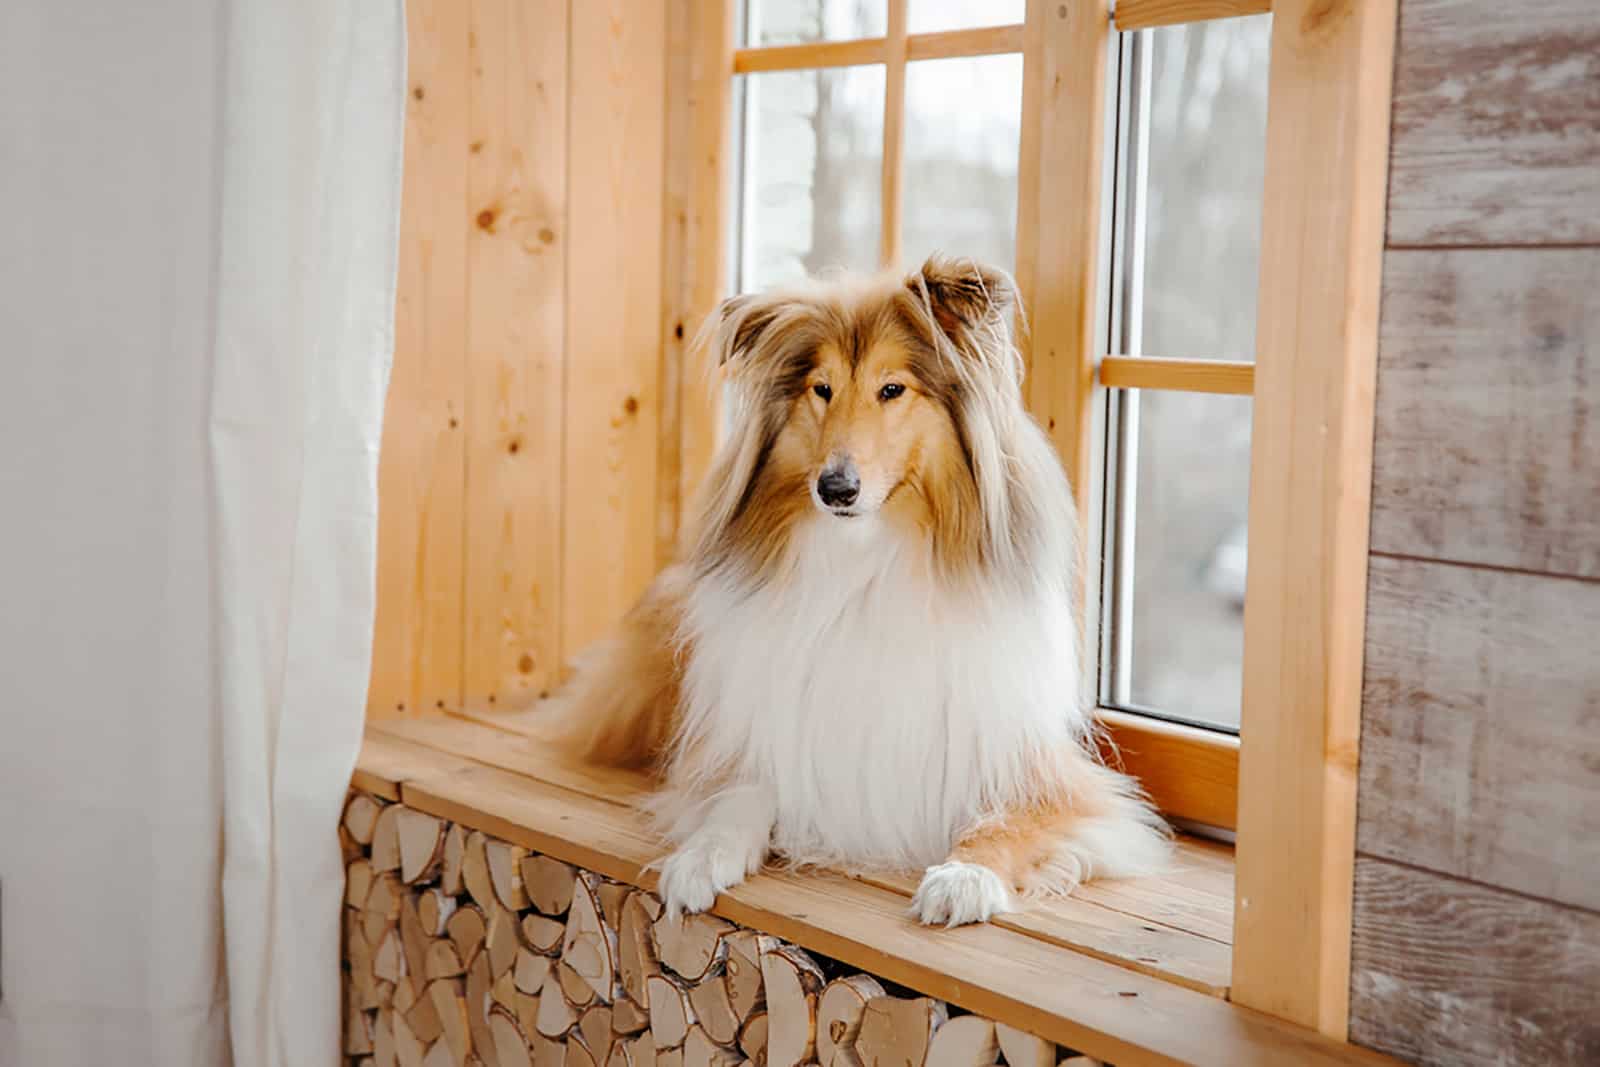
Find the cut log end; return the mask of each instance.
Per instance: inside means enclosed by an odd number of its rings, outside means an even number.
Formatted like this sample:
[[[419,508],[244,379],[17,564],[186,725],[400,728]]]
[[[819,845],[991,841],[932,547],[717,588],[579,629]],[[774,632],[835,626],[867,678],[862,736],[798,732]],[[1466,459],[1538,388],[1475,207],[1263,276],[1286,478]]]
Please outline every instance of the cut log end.
[[[999,1050],[994,1022],[980,1016],[967,1015],[947,1020],[934,1034],[927,1056],[927,1067],[988,1067],[998,1062]]]
[[[947,1008],[942,1002],[923,997],[906,999],[881,995],[868,1001],[864,1009],[854,1047],[854,1051],[864,1067],[924,1067],[934,1033],[947,1017]]]
[[[1055,1067],[1056,1059],[1054,1044],[1042,1038],[1002,1023],[996,1023],[997,1040],[1008,1067]]]
[[[765,1010],[758,1010],[749,1017],[742,1026],[738,1040],[738,1047],[755,1067],[766,1067],[768,1043],[768,1017]]]
[[[523,887],[533,907],[543,914],[552,917],[564,915],[570,906],[574,886],[577,876],[576,868],[547,856],[534,855],[524,857],[520,862]]]
[[[533,1067],[533,1060],[528,1041],[523,1033],[514,1014],[498,1004],[489,1014],[488,1026],[493,1042],[494,1053],[500,1067]]]
[[[521,864],[528,854],[527,850],[504,842],[489,840],[486,845],[486,860],[492,887],[501,904],[514,912],[527,908],[530,902],[524,887]]]
[[[405,884],[414,884],[431,879],[438,871],[442,861],[445,827],[440,819],[404,806],[395,806],[398,813],[396,828],[400,858],[400,875]]]
[[[586,982],[596,997],[605,1002],[612,1001],[616,984],[618,947],[616,931],[604,923],[597,893],[598,881],[587,875],[577,878],[573,891],[561,952],[562,962]]]
[[[701,1025],[694,1025],[689,1028],[683,1047],[683,1067],[735,1067],[743,1059],[738,1053],[713,1040]]]
[[[741,1022],[733,1008],[724,975],[714,975],[704,979],[690,990],[689,998],[699,1024],[714,1043],[730,1047],[736,1042]]]
[[[768,1067],[797,1067],[812,1060],[816,1049],[816,1022],[818,997],[823,984],[820,970],[802,950],[780,945],[762,953],[761,964],[767,1007],[768,1045]]]
[[[687,1036],[688,1029],[695,1021],[694,1014],[685,991],[675,980],[665,975],[654,975],[647,980],[647,1001],[650,1020],[650,1029],[658,1054],[663,1050],[680,1048]]]
[[[674,919],[660,916],[651,927],[656,957],[662,965],[691,983],[698,983],[725,957],[726,949],[724,938],[736,928],[725,920],[705,914],[691,914]]]

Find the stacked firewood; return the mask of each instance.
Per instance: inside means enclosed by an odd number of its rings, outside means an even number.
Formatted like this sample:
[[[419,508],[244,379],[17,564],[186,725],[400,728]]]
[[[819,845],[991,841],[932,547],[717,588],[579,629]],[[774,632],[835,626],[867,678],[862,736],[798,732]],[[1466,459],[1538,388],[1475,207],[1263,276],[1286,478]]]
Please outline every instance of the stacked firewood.
[[[667,921],[656,896],[367,793],[354,792],[340,827],[347,863],[344,919],[345,1053],[363,1067],[794,1067],[989,1067],[1058,1067],[1061,1051],[1047,1041],[977,1016],[952,1016],[944,1002],[913,995],[891,995],[876,979],[816,959],[793,945],[705,914]]]

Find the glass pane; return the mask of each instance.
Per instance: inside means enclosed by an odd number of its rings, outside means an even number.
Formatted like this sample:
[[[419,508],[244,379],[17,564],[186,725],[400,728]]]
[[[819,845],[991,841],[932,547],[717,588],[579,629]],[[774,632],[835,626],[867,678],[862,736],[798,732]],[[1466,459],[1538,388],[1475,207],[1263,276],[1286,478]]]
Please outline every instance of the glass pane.
[[[746,0],[744,23],[745,47],[780,45],[827,40],[845,40],[878,37],[886,35],[886,0]]]
[[[1258,259],[1265,145],[1270,15],[1207,21],[1150,30],[1152,54],[1142,347],[1140,354],[1165,357],[1246,360],[1254,359]]]
[[[1022,23],[1025,16],[1025,0],[909,0],[907,22],[909,34]]]
[[[904,202],[902,242],[906,266],[918,263],[934,250],[964,256],[1014,269],[1022,66],[1021,55],[1000,56],[915,62],[907,66]]]
[[[1132,656],[1129,694],[1132,704],[1205,724],[1237,728],[1239,720],[1251,409],[1249,397],[1145,391],[1139,396],[1136,525],[1133,549]]]
[[[737,79],[744,111],[738,287],[744,292],[792,282],[836,268],[871,271],[877,267],[881,213],[881,170],[884,82],[882,66],[751,74]]]

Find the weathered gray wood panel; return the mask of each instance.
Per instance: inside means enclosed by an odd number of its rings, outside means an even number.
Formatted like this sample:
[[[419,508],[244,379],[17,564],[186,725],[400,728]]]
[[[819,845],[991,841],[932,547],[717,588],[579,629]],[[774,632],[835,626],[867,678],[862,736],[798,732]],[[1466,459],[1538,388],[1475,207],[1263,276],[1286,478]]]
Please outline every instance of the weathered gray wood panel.
[[[1574,905],[1600,910],[1600,584],[1377,556],[1370,560],[1357,845],[1364,852]]]
[[[1410,1060],[1453,1067],[1476,1064],[1589,1065],[1600,1063],[1600,915],[1522,897],[1365,857],[1357,857],[1355,891],[1355,936],[1352,948],[1351,1040]]]
[[[1401,9],[1394,97],[1388,237],[1393,244],[1532,244],[1600,241],[1600,5],[1593,0],[1555,0],[1509,5],[1498,0],[1404,0]]]
[[[1567,574],[1600,576],[1600,341],[1600,249],[1480,250],[1391,251],[1386,255],[1378,379],[1371,543],[1374,550]]]

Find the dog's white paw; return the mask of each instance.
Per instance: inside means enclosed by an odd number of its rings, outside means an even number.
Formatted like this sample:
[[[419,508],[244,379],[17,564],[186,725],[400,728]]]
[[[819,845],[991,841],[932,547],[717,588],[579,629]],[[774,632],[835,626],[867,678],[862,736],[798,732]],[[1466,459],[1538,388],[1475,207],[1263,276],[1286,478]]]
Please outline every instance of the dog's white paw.
[[[924,924],[943,924],[949,927],[988,920],[997,913],[1013,910],[1011,894],[1001,878],[992,870],[981,865],[951,861],[927,868],[911,903],[911,912]]]
[[[666,915],[674,921],[684,913],[696,913],[710,910],[718,894],[743,881],[746,875],[746,858],[740,850],[709,843],[697,844],[692,843],[667,857],[662,864],[659,890]]]

